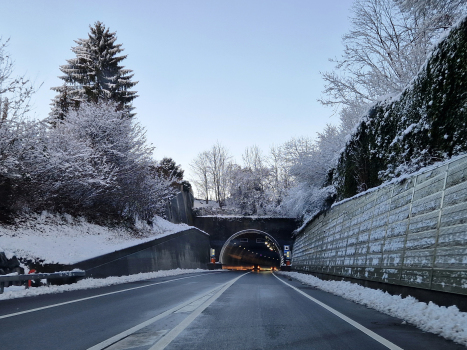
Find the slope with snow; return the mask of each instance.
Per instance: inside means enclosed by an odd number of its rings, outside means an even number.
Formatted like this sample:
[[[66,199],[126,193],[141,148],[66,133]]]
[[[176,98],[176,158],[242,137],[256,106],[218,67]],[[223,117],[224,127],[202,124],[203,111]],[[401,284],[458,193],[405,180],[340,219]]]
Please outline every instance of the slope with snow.
[[[183,224],[173,224],[159,217],[154,218],[153,225],[149,225],[144,222],[137,222],[135,231],[124,227],[106,227],[90,223],[82,218],[75,218],[68,215],[51,214],[44,212],[39,215],[31,215],[22,219],[18,219],[14,225],[0,225],[0,251],[4,251],[7,257],[17,256],[18,258],[42,262],[48,264],[72,264],[101,255],[109,253],[182,231],[187,230],[190,226]]]

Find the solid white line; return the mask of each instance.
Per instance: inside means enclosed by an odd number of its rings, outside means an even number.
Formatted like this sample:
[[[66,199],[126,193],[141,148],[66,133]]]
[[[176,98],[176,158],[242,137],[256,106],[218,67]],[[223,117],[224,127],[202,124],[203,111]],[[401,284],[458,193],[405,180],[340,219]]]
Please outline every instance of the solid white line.
[[[101,350],[113,344],[147,326],[157,321],[174,313],[188,305],[198,300],[222,287],[223,286],[218,286],[199,296],[195,297],[168,310],[144,322],[133,327],[110,338],[100,343],[93,346],[86,350]]]
[[[348,323],[361,331],[369,336],[389,349],[394,350],[404,350],[391,342],[353,320],[341,313],[326,304],[325,304],[305,293],[297,288],[282,280],[274,274],[273,274],[277,279],[291,288],[298,292],[304,296],[332,313]]]
[[[162,350],[166,348],[183,330],[189,326],[194,319],[198,316],[210,305],[218,298],[233,284],[240,278],[249,273],[248,272],[228,282],[214,295],[206,301],[196,309],[179,324],[168,333],[164,336],[150,348],[147,350]]]
[[[3,319],[20,315],[24,314],[38,311],[46,309],[60,306],[74,303],[92,299],[110,295],[138,289],[144,288],[160,284],[163,284],[175,281],[184,279],[197,277],[213,273],[204,273],[200,275],[190,276],[175,279],[161,282],[154,283],[142,286],[130,288],[113,292],[106,293],[93,296],[64,302],[50,305],[42,307],[32,309],[19,312],[3,315],[0,316],[0,319]]]

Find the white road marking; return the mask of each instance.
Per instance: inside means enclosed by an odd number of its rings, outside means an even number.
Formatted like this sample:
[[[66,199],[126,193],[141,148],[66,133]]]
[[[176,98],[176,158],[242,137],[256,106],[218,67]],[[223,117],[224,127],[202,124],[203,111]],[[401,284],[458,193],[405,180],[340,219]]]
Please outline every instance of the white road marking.
[[[197,317],[209,306],[217,299],[233,284],[240,278],[249,273],[248,272],[228,282],[215,294],[196,309],[179,324],[163,337],[155,344],[147,350],[162,350],[166,348],[179,334],[191,324],[196,317]]]
[[[95,345],[87,350],[101,350],[106,348],[111,345],[149,325],[165,317],[166,317],[184,307],[196,301],[201,298],[203,298],[205,294],[198,296],[176,306],[148,320],[131,328],[112,337],[100,343]],[[217,287],[212,290],[208,291],[206,294],[208,294],[215,290],[219,289],[221,287]]]
[[[167,330],[160,330],[158,331],[147,332],[139,333],[135,333],[110,346],[105,348],[107,350],[128,350],[138,348],[151,346],[165,334],[169,331]]]
[[[212,273],[205,273],[198,275],[179,278],[161,282],[154,283],[142,286],[130,288],[113,292],[105,293],[89,297],[78,299],[60,303],[50,305],[42,307],[32,309],[19,312],[3,315],[0,316],[0,319],[3,319],[24,314],[38,311],[46,309],[60,306],[74,303],[92,299],[110,295],[138,289],[144,288],[160,284],[163,284],[175,281],[184,279],[197,277],[202,276],[208,274],[214,274]],[[218,273],[217,271],[213,273]]]
[[[191,303],[176,311],[175,313],[190,313],[192,312],[202,304],[214,294],[215,290],[211,291],[213,292],[210,292],[199,299]]]
[[[358,329],[389,349],[394,350],[404,350],[391,342],[353,320],[341,313],[326,304],[325,304],[305,293],[297,288],[286,282],[282,280],[274,274],[273,274],[277,279],[288,286],[304,296],[332,313],[348,323]]]
[[[121,340],[161,319],[166,317],[190,305],[190,304],[197,303],[198,300],[205,300],[206,295],[211,295],[220,289],[225,288],[226,285],[229,286],[233,284],[239,278],[243,276],[243,275],[228,282],[216,287],[201,295],[193,298],[174,307],[144,322],[133,327],[110,338],[100,343],[95,345],[87,350],[100,350],[105,349],[113,344],[117,343]]]

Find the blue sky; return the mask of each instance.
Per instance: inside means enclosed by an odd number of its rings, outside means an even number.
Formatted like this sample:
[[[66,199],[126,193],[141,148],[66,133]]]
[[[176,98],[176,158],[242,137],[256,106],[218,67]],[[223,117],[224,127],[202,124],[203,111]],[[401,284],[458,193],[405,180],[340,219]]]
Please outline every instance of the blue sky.
[[[34,99],[34,117],[43,118],[48,114],[50,100],[55,96],[50,87],[61,85],[59,66],[75,56],[70,50],[76,38],[86,38],[90,24],[100,21],[117,33],[117,43],[122,43],[128,58],[122,63],[134,72],[139,96],[134,103],[138,120],[147,130],[147,140],[156,147],[155,158],[171,157],[184,168],[190,180],[189,164],[198,153],[208,149],[217,141],[224,145],[239,163],[245,147],[257,145],[266,153],[271,145],[279,145],[293,137],[314,136],[328,123],[337,124],[339,118],[317,101],[325,84],[318,72],[332,69],[329,59],[342,53],[341,37],[348,31],[351,0],[236,0],[98,1],[38,1],[5,1],[1,2],[0,36],[11,39],[9,50],[16,63],[15,73],[27,75],[38,84],[43,83]]]

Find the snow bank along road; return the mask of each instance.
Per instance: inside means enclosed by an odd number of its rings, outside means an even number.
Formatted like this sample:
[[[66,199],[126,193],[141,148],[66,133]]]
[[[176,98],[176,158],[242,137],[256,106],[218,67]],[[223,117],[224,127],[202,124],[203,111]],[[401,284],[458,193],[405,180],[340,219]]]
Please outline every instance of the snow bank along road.
[[[22,349],[107,349],[111,350],[122,349],[154,350],[159,349],[356,349],[465,349],[465,347],[429,333],[425,333],[402,321],[301,283],[282,275],[277,276],[268,272],[251,273],[221,271],[160,278],[88,290],[72,291],[66,293],[0,301],[0,348],[9,350]]]

